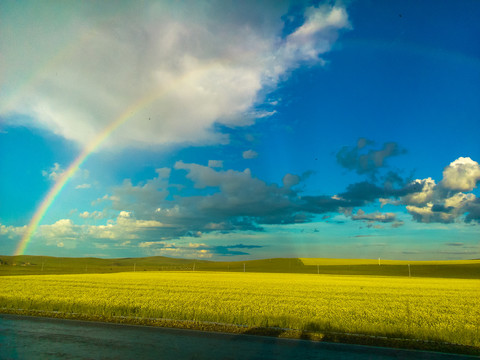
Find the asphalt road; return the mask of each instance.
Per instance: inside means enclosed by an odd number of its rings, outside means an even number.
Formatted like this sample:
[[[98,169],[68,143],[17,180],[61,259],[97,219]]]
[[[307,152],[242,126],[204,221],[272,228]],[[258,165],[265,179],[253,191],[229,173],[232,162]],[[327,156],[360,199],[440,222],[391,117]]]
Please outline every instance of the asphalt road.
[[[400,350],[362,346],[315,342],[246,335],[237,335],[196,331],[111,324],[21,316],[4,315],[0,314],[0,359],[155,359],[260,359],[264,360],[273,359],[306,360],[310,359],[361,360],[400,359],[405,360],[440,359],[444,360],[479,359],[475,357],[459,356],[428,352]]]

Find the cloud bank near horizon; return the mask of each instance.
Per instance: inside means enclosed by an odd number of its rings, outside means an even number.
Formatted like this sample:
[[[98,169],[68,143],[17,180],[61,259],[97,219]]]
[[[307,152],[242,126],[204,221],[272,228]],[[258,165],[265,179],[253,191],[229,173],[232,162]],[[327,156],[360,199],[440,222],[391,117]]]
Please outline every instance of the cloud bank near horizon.
[[[364,175],[369,180],[349,185],[343,193],[331,195],[303,195],[302,184],[304,177],[288,173],[284,175],[281,185],[266,182],[254,176],[248,168],[243,171],[222,168],[218,162],[209,161],[209,166],[177,161],[173,168],[157,168],[155,178],[136,184],[127,179],[120,185],[113,188],[112,192],[92,202],[100,209],[93,211],[81,211],[77,213],[82,220],[107,222],[101,225],[88,224],[78,225],[70,219],[61,219],[53,224],[40,226],[36,237],[44,239],[47,245],[55,245],[59,247],[75,247],[77,242],[88,239],[93,241],[99,246],[135,246],[161,254],[208,256],[216,255],[223,256],[248,254],[239,248],[250,249],[247,245],[239,245],[238,250],[234,247],[217,248],[203,243],[190,246],[174,243],[181,239],[200,239],[207,234],[260,233],[270,226],[302,225],[330,220],[331,215],[341,215],[355,222],[363,222],[367,228],[381,229],[388,228],[395,229],[404,225],[404,221],[397,216],[406,210],[411,216],[411,220],[420,223],[480,223],[480,201],[472,192],[480,180],[480,164],[467,157],[460,157],[444,168],[442,180],[437,183],[431,178],[410,180],[394,186],[388,181],[381,183],[382,175],[375,184],[367,171]],[[1,225],[0,230],[1,234],[13,240],[21,236],[26,228]],[[377,211],[368,213],[363,209],[376,204],[399,207],[399,212],[387,212]],[[175,184],[171,179],[172,171],[183,173],[185,178],[191,182],[191,188]],[[387,165],[375,166],[375,173]],[[376,154],[378,150],[372,149],[369,154]],[[176,189],[175,196],[171,196],[172,189]]]

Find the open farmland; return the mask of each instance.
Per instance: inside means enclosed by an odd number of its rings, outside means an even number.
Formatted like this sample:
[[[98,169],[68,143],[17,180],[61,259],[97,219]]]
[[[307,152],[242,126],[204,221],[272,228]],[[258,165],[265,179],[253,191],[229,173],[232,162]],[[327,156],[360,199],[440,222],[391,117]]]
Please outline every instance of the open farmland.
[[[183,320],[232,324],[250,327],[275,327],[309,331],[365,334],[393,338],[407,338],[459,344],[480,347],[480,279],[456,279],[325,275],[224,272],[184,272],[148,272],[101,274],[5,276],[1,277],[0,307],[7,312],[17,309],[83,314],[92,317],[115,321],[115,317],[132,317]]]
[[[350,275],[394,276],[426,277],[445,278],[480,279],[480,260],[426,261],[388,260],[381,259],[380,266],[378,259],[339,259],[317,258],[278,258],[228,262],[172,258],[159,256],[139,258],[102,259],[98,258],[76,258],[22,255],[18,256],[0,256],[0,275],[69,274],[102,273],[112,273],[137,271],[191,271],[252,272],[287,273]]]

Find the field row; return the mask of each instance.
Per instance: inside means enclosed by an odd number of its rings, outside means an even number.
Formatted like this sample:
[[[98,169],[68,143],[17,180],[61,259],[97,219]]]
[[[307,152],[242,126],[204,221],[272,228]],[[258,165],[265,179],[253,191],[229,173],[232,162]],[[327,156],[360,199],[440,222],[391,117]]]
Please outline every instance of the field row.
[[[480,347],[480,280],[350,276],[254,273],[178,272],[138,272],[111,274],[5,276],[0,278],[0,308],[56,311],[105,316],[128,316],[216,322],[261,327],[272,326],[302,330],[342,332],[449,342]]]

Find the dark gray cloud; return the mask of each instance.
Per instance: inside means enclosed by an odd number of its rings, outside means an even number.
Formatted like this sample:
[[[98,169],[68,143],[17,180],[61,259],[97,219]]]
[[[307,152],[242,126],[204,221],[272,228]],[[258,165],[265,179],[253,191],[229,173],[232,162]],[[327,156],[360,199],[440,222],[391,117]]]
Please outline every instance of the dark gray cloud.
[[[178,161],[173,168],[192,181],[192,187],[204,195],[192,194],[192,188],[177,188],[172,197],[169,190],[177,185],[169,183],[171,169],[158,169],[156,178],[134,186],[130,180],[126,180],[123,185],[113,189],[113,195],[105,197],[112,202],[113,210],[131,212],[132,218],[162,223],[149,231],[145,224],[136,220],[135,225],[140,223],[147,239],[154,241],[156,237],[165,240],[186,237],[201,237],[207,232],[263,231],[265,225],[299,224],[311,222],[320,214],[324,214],[322,219],[328,221],[328,213],[342,213],[354,220],[367,222],[369,227],[380,227],[380,223],[391,223],[392,229],[403,225],[403,221],[397,221],[395,213],[381,212],[365,213],[359,208],[380,201],[382,205],[387,204],[406,206],[407,210],[415,221],[427,223],[432,222],[450,223],[458,220],[464,214],[466,222],[480,222],[480,201],[472,194],[467,194],[440,187],[431,178],[406,182],[394,172],[387,173],[376,182],[372,179],[348,185],[345,191],[336,195],[302,196],[302,182],[308,175],[285,174],[280,185],[266,182],[253,176],[248,168],[243,171],[227,170]],[[398,147],[387,143],[379,156],[372,150],[366,158],[385,157],[399,152]],[[357,148],[362,150],[372,144],[366,139],[361,141]]]
[[[413,206],[407,206],[407,210],[415,221],[423,223],[442,223],[446,224],[455,222],[456,215],[443,212],[434,212],[431,210],[431,206],[427,206],[422,208],[420,208]]]
[[[393,213],[382,213],[378,212],[370,213],[365,213],[363,210],[359,209],[356,214],[351,216],[352,220],[359,220],[373,222],[380,222],[384,223],[393,222],[396,220],[396,215]]]
[[[340,209],[347,207],[351,207],[351,203],[348,201],[337,197],[325,196],[303,196],[299,205],[304,211],[314,214],[319,214],[333,212],[340,212]]]
[[[203,257],[209,257],[213,255],[226,256],[251,255],[250,253],[243,250],[261,248],[264,246],[256,245],[252,245],[238,244],[225,246],[221,245],[192,244],[188,245],[178,245],[162,242],[143,242],[140,246],[144,248],[148,248],[156,252],[162,252],[181,255],[186,257],[193,256],[197,256],[203,254]]]
[[[386,142],[381,149],[373,149],[374,142],[364,138],[360,138],[357,143],[357,146],[345,146],[336,154],[337,162],[343,167],[349,170],[355,171],[359,174],[364,174],[370,176],[371,178],[375,178],[379,168],[386,167],[386,159],[390,157],[400,155],[406,153],[406,150],[402,148],[395,142]]]
[[[473,221],[475,221],[480,224],[480,198],[476,198],[476,199],[468,203],[465,209],[468,212],[466,216],[465,221],[469,223]]]
[[[347,191],[339,195],[340,198],[348,202],[348,207],[358,207],[375,201],[381,198],[397,198],[421,192],[424,186],[422,183],[413,183],[407,184],[400,188],[386,187],[385,186],[381,187],[372,182],[366,181],[352,184],[347,187]]]
[[[263,246],[256,245],[252,245],[236,244],[238,245],[224,246],[201,246],[197,249],[204,250],[206,250],[216,255],[225,256],[249,255],[251,254],[245,251],[236,250],[239,249],[249,249],[262,248]]]
[[[439,212],[448,213],[453,212],[451,211],[455,209],[453,208],[455,207],[451,206],[446,207],[445,205],[441,204],[436,204],[432,206],[431,211],[434,212]]]

